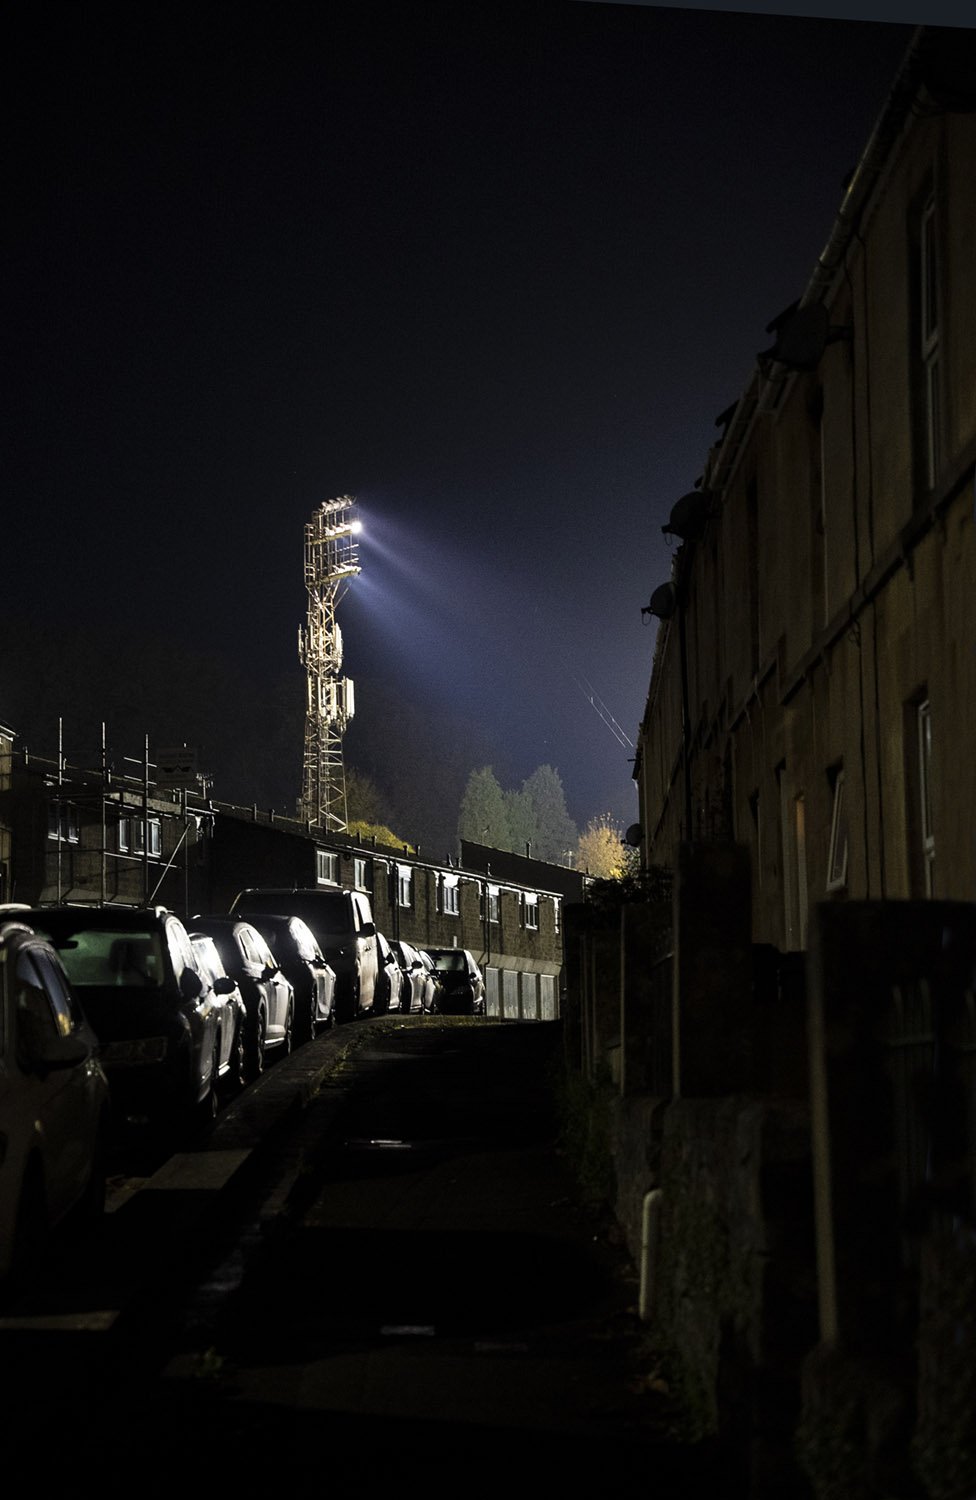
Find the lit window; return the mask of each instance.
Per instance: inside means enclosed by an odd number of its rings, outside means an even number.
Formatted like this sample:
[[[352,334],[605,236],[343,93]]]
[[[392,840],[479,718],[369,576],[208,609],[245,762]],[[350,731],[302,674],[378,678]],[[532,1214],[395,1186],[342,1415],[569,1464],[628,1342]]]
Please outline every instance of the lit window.
[[[77,844],[80,837],[80,826],[77,809],[73,803],[55,800],[48,805],[48,837],[57,841]]]
[[[318,884],[338,884],[338,855],[333,851],[316,850],[316,878]]]
[[[412,894],[413,870],[411,866],[397,865],[397,905],[402,908],[408,908],[412,906]]]
[[[833,773],[833,802],[826,888],[828,892],[844,889],[847,883],[848,846],[848,826],[845,802],[845,780],[843,768],[837,768]]]
[[[446,914],[455,915],[459,914],[459,893],[458,876],[442,875],[439,877],[441,897],[441,910]]]
[[[133,816],[126,816],[120,819],[118,827],[118,847],[120,852],[142,855],[146,852],[146,830],[148,826],[148,854],[153,857],[159,857],[162,849],[161,828],[161,820],[157,817],[151,817],[147,820]]]

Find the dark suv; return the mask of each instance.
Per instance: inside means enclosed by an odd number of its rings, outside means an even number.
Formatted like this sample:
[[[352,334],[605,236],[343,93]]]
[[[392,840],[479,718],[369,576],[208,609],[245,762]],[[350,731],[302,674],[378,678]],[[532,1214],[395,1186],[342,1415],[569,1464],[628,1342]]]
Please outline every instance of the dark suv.
[[[116,1120],[137,1126],[159,1128],[166,1132],[210,1119],[218,1106],[216,1093],[223,999],[201,974],[187,931],[178,917],[163,908],[85,907],[31,908],[23,918],[55,947],[99,1042],[98,1056],[109,1082]]]
[[[426,949],[443,987],[442,994],[438,1002],[438,1008],[445,1013],[483,1014],[485,1010],[485,983],[480,969],[470,950],[452,949]]]

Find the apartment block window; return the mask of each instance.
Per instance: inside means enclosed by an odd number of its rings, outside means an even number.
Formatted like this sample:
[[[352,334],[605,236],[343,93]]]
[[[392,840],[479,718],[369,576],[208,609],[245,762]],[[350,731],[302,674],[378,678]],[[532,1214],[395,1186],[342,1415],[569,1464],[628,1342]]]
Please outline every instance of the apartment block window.
[[[48,837],[59,842],[78,844],[80,837],[80,824],[76,806],[70,802],[60,801],[52,801],[48,807]]]
[[[397,905],[402,908],[408,908],[412,906],[413,870],[411,866],[397,865]]]
[[[560,931],[560,901],[558,897],[552,897],[554,920],[554,931],[557,936]]]
[[[799,944],[801,948],[807,948],[808,900],[806,842],[806,816],[805,797],[803,793],[798,793],[794,803],[796,867],[797,912],[799,928]]]
[[[941,464],[940,439],[940,332],[938,282],[937,225],[934,195],[926,202],[921,214],[919,248],[919,326],[922,385],[921,395],[924,417],[925,465],[928,488],[934,488]]]
[[[162,851],[161,820],[157,817],[144,818],[133,816],[125,816],[120,819],[118,827],[118,847],[120,852],[141,855],[147,852],[152,857],[159,857]]]
[[[845,780],[843,767],[837,767],[829,774],[833,797],[826,891],[831,892],[845,889],[847,884],[848,846],[848,823],[845,802]]]
[[[356,889],[364,890],[368,890],[367,859],[360,857],[354,857],[353,864],[353,883]]]
[[[316,850],[316,879],[318,884],[338,884],[338,855],[333,851]]]
[[[500,919],[500,892],[498,886],[488,886],[488,921],[497,925]]]
[[[918,789],[919,795],[919,829],[924,878],[924,889],[926,897],[932,897],[934,893],[934,872],[935,844],[932,811],[931,781],[932,739],[931,713],[929,700],[925,699],[917,705],[916,716]]]
[[[522,896],[522,924],[525,929],[537,930],[539,926],[538,913],[538,894],[525,892]]]
[[[445,914],[454,915],[459,914],[459,877],[455,875],[443,874],[437,874],[437,909]]]

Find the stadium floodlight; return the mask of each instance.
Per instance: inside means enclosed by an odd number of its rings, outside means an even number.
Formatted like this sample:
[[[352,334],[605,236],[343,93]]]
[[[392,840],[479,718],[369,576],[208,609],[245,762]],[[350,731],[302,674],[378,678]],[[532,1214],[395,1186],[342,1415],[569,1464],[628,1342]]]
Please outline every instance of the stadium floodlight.
[[[343,832],[347,825],[346,793],[341,738],[354,713],[353,680],[340,677],[343,656],[342,637],[336,618],[336,607],[351,578],[360,573],[357,538],[363,526],[355,511],[355,497],[342,496],[320,504],[305,527],[305,579],[307,595],[307,623],[299,631],[299,653],[307,674],[307,691],[302,793],[297,808],[302,819],[333,832]]]

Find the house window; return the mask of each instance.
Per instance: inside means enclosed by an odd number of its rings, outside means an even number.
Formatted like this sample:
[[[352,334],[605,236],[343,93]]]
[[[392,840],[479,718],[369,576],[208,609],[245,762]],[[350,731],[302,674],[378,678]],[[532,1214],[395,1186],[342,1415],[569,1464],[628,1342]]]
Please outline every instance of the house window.
[[[413,870],[411,866],[397,865],[397,905],[402,908],[408,908],[412,906]]]
[[[354,857],[353,864],[353,883],[356,889],[369,890],[367,878],[367,859],[360,857]]]
[[[78,844],[80,836],[80,825],[76,806],[69,802],[55,800],[48,804],[48,837],[61,842]]]
[[[826,890],[830,892],[845,889],[847,884],[848,844],[848,822],[845,801],[845,778],[843,768],[838,766],[830,775],[832,785],[833,799]]]
[[[921,213],[919,248],[919,354],[921,365],[921,396],[924,419],[925,468],[928,489],[934,488],[940,467],[940,343],[937,242],[937,225],[934,196],[930,196]]]
[[[808,899],[806,852],[805,800],[803,792],[796,796],[794,806],[797,894],[797,907],[799,927],[799,946],[805,949],[807,941]]]
[[[499,910],[500,894],[498,886],[488,886],[488,920],[492,923],[496,924],[500,921]]]
[[[133,816],[125,816],[120,819],[118,827],[118,847],[120,852],[141,855],[147,853],[152,857],[159,857],[162,851],[161,820],[157,817],[144,818]],[[147,848],[147,831],[148,833],[148,851]]]
[[[921,848],[924,877],[924,889],[926,897],[932,897],[934,893],[934,868],[935,846],[932,811],[931,780],[932,734],[930,704],[926,698],[918,704],[916,713],[917,755]]]
[[[534,893],[522,893],[522,926],[527,929],[537,930],[539,925],[538,916],[538,896]]]
[[[440,899],[440,910],[446,914],[455,915],[459,914],[459,890],[458,877],[444,874],[438,876]]]
[[[318,884],[338,884],[338,855],[333,851],[316,850],[316,879]]]

